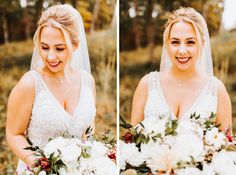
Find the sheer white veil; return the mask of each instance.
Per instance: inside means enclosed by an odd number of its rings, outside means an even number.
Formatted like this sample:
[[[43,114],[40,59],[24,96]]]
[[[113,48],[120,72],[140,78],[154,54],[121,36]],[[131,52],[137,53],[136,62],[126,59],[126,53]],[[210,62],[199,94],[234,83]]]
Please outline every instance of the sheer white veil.
[[[200,26],[203,30],[203,39],[204,41],[203,46],[199,55],[199,57],[196,63],[197,68],[201,68],[200,69],[205,71],[208,75],[213,75],[213,66],[211,52],[210,43],[210,39],[208,30],[207,25],[205,20],[201,14],[195,11],[196,14],[201,22],[202,26]],[[170,69],[172,65],[172,63],[168,55],[167,51],[165,38],[167,34],[166,31],[168,27],[172,27],[170,26],[178,20],[175,20],[172,22],[167,26],[165,31],[163,35],[163,44],[161,60],[160,67],[160,71],[164,71]],[[185,17],[189,21],[193,24],[193,28],[194,27],[199,39],[201,39],[200,34],[195,24],[192,20]]]
[[[78,46],[72,53],[70,61],[67,65],[75,70],[82,70],[87,72],[90,74],[91,74],[90,63],[87,45],[86,36],[83,21],[81,16],[79,12],[71,6],[66,4],[63,5],[59,5],[57,6],[62,6],[65,8],[69,8],[69,11],[74,15],[72,16],[76,18],[76,22],[78,23],[78,32],[79,30],[78,39],[79,41]],[[39,53],[39,50],[36,37],[39,37],[35,35],[34,38],[34,49],[31,61],[31,65],[30,69],[32,70],[35,69],[42,68],[44,65]],[[37,31],[36,31],[35,34],[39,32]]]

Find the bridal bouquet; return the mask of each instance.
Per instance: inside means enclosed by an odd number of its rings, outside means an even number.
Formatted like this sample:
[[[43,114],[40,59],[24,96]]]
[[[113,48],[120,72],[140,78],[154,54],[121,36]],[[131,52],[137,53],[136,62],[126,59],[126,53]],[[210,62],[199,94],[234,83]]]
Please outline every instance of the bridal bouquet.
[[[235,175],[236,171],[236,157],[235,146],[229,143],[233,141],[232,140],[228,133],[225,133],[219,130],[219,125],[216,125],[215,120],[215,115],[212,114],[209,118],[202,118],[201,116],[194,113],[189,119],[184,119],[174,120],[166,116],[147,118],[136,126],[132,126],[124,121],[121,117],[121,126],[129,130],[123,136],[120,141],[120,169],[121,173],[126,174],[132,170],[132,174],[138,173],[141,174],[148,174],[181,175]]]
[[[41,150],[39,147],[30,145],[32,146],[25,148],[34,151],[35,155],[40,157],[31,168],[29,168],[19,175],[82,175],[105,175],[103,174],[112,175],[116,175],[116,166],[115,162],[116,154],[116,148],[114,144],[114,140],[107,142],[108,138],[104,138],[104,136],[99,138],[102,141],[94,140],[83,141],[76,138],[66,138],[60,137],[53,139]]]

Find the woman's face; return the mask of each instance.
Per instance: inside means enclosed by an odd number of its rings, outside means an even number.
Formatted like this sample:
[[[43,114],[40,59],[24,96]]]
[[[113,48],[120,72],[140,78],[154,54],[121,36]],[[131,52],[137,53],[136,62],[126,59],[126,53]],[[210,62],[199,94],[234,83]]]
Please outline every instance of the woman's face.
[[[174,68],[177,68],[178,70],[185,71],[190,69],[194,69],[196,60],[197,60],[199,53],[199,45],[197,41],[197,36],[193,26],[189,23],[185,22],[177,22],[173,24],[173,25],[170,32],[169,38],[167,42],[167,51],[170,58],[173,64]]]
[[[69,51],[66,44],[65,39],[61,30],[50,26],[47,26],[43,28],[41,32],[40,43],[40,54],[45,65],[50,71],[54,73],[63,72],[66,64],[69,58]]]

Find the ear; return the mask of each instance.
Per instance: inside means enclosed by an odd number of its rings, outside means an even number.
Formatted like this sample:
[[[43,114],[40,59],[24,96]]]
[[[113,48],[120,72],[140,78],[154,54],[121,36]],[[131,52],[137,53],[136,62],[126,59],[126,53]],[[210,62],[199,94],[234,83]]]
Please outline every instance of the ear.
[[[73,46],[73,50],[76,50],[77,49],[79,45],[79,41],[78,41],[74,43]]]

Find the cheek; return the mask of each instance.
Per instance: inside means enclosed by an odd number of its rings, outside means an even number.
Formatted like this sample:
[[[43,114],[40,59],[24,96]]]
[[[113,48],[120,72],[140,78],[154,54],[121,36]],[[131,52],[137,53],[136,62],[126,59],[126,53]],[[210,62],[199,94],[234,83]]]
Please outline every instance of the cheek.
[[[177,47],[171,45],[169,46],[168,46],[167,50],[168,54],[171,58],[177,53],[178,49]]]

